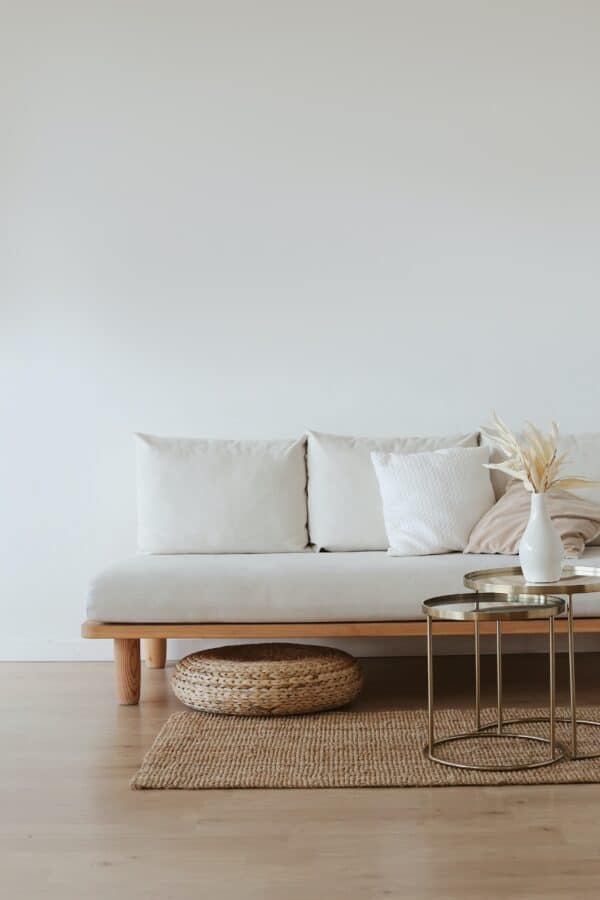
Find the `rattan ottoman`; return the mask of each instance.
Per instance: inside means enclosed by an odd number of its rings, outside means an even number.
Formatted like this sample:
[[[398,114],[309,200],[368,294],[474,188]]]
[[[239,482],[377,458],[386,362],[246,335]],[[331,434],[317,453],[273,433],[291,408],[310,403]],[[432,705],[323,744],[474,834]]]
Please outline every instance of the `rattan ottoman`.
[[[190,654],[177,663],[172,679],[173,691],[180,701],[191,708],[203,711],[233,715],[263,716],[300,714],[335,708],[346,705],[356,698],[362,687],[362,673],[358,662],[349,654],[332,648],[286,643],[263,643],[223,647]]]

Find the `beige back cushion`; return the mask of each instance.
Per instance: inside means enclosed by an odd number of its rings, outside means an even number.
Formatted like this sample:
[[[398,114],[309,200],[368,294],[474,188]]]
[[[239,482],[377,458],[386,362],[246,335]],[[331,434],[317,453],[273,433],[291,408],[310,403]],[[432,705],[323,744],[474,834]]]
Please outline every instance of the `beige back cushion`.
[[[497,502],[480,520],[471,533],[465,553],[517,555],[520,541],[528,521],[531,495],[519,481],[508,487],[505,493]],[[600,535],[600,505],[561,489],[553,489],[548,495],[550,517],[562,539],[567,556],[581,556],[586,543],[590,543]]]

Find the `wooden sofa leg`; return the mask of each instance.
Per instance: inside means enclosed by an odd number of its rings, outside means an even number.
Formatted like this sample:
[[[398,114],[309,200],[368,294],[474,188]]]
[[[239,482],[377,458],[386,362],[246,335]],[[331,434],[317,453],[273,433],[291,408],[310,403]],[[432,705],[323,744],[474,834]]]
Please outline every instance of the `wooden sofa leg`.
[[[167,638],[151,638],[145,640],[145,657],[147,667],[160,669],[165,667],[166,660],[167,642]]]
[[[115,669],[116,685],[118,702],[122,705],[134,705],[139,702],[141,677],[140,658],[140,639],[114,638]]]

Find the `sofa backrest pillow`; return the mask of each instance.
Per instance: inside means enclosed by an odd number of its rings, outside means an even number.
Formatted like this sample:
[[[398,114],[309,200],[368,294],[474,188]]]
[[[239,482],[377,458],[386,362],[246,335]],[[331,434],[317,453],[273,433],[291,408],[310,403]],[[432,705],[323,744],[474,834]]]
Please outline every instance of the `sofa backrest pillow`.
[[[463,550],[466,546],[473,527],[494,504],[494,496],[489,471],[484,467],[489,458],[489,450],[483,447],[467,448],[446,448],[432,452],[407,454],[375,452],[371,454],[381,493],[390,555],[409,556],[437,554]]]
[[[305,438],[291,441],[250,441],[183,439],[137,434],[138,550],[152,554],[202,553],[270,553],[303,551],[308,544],[306,490]]]
[[[568,453],[568,460],[565,470],[566,474],[570,472],[600,482],[600,432],[586,433],[566,434],[559,436],[559,446],[560,450]],[[584,488],[573,490],[574,494],[594,504],[600,504],[600,488]],[[589,543],[596,546],[600,546],[600,534]]]
[[[431,451],[456,446],[476,447],[478,440],[478,433],[438,437],[361,438],[340,436],[309,431],[307,451],[309,527],[310,539],[317,548],[334,551],[385,550],[388,546],[380,492],[370,455],[372,451],[410,453]]]

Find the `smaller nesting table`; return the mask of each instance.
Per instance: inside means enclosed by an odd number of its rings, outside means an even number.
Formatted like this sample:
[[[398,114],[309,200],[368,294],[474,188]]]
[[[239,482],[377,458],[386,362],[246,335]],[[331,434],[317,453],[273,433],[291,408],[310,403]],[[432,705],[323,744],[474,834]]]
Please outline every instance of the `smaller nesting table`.
[[[566,603],[560,598],[548,596],[512,599],[501,593],[463,593],[430,598],[423,603],[422,609],[427,621],[428,726],[428,741],[425,750],[430,760],[448,766],[472,770],[507,771],[536,768],[552,764],[565,757],[562,749],[557,746],[555,738],[556,711],[555,688],[555,617],[564,611]],[[549,733],[548,738],[507,731],[504,722],[502,683],[502,621],[541,619],[549,621]],[[470,731],[435,738],[434,725],[433,622],[437,620],[474,621],[475,701],[474,729]],[[436,749],[448,743],[482,738],[521,740],[548,745],[548,755],[540,760],[506,765],[475,764],[467,760],[451,760],[439,755]],[[497,707],[497,720],[482,726],[480,703],[480,626],[481,621],[494,621],[496,625]]]

